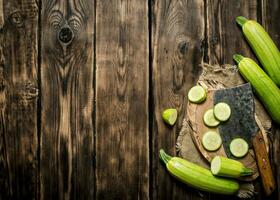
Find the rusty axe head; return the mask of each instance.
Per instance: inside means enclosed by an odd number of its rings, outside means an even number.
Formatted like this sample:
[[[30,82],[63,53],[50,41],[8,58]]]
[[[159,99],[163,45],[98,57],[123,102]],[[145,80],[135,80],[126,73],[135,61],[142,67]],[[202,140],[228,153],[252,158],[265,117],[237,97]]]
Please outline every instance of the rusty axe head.
[[[231,108],[231,117],[227,122],[223,123],[219,126],[219,132],[223,140],[224,145],[227,155],[231,158],[231,154],[229,149],[229,145],[231,141],[235,138],[241,137],[247,141],[250,147],[252,146],[252,137],[258,132],[259,128],[255,120],[255,108],[253,94],[252,89],[250,83],[247,83],[236,87],[218,90],[214,93],[214,105],[220,102],[224,102],[228,104]]]

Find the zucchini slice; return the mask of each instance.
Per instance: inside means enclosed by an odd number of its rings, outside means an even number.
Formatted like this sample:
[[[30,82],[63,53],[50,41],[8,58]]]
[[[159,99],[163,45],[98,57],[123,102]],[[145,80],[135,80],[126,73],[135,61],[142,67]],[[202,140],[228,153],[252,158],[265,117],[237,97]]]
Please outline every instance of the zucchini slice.
[[[197,85],[197,86],[192,87],[189,91],[188,93],[188,97],[189,101],[193,103],[197,103],[197,104],[202,102],[206,99],[207,95],[207,94],[206,90],[202,87]]]
[[[162,117],[164,121],[168,124],[172,126],[174,125],[177,119],[178,114],[176,109],[172,108],[171,108],[164,110],[162,114]]]
[[[220,123],[220,121],[219,121],[215,118],[213,109],[210,109],[208,110],[204,113],[203,120],[205,124],[206,125],[210,127],[215,127],[219,125]]]
[[[205,133],[202,138],[202,144],[205,149],[209,151],[215,151],[220,148],[221,144],[222,144],[222,140],[220,136],[217,132],[213,131],[209,131]]]
[[[229,105],[223,102],[221,102],[217,104],[214,107],[214,115],[218,120],[223,122],[227,121],[230,117],[231,113],[231,109]]]
[[[236,138],[232,140],[230,144],[230,152],[231,152],[233,156],[240,158],[244,156],[248,153],[249,146],[248,144],[244,139],[240,138]]]

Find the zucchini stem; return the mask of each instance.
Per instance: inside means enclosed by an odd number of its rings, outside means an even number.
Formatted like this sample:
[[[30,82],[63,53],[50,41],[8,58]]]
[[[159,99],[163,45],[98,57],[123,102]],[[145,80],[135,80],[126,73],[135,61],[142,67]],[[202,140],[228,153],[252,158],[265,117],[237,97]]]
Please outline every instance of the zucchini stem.
[[[165,153],[166,152],[162,149],[160,149],[160,158],[166,165],[168,162],[172,157]]]
[[[234,60],[238,65],[244,57],[242,55],[238,54],[234,54],[233,57]]]
[[[248,19],[242,16],[238,16],[236,19],[237,24],[241,27],[248,21]]]
[[[253,174],[253,170],[248,168],[244,168],[243,173],[242,171],[242,176],[246,176],[251,175]]]

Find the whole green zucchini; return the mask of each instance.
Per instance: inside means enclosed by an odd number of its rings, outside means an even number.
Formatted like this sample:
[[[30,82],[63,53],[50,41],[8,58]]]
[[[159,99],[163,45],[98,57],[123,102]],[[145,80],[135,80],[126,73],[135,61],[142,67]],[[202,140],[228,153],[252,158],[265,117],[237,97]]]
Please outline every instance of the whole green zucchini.
[[[160,152],[160,156],[161,160],[165,163],[169,173],[179,180],[194,188],[209,192],[227,195],[237,194],[238,190],[239,190],[239,186],[238,182],[234,180],[216,177],[208,170],[202,167],[181,158],[177,157],[172,157],[168,155],[161,148]]]
[[[273,120],[279,124],[280,124],[280,90],[277,86],[261,68],[259,67],[257,63],[252,60],[252,59],[241,56],[242,55],[235,54],[233,57],[236,62],[237,62],[239,71],[244,78],[246,80],[251,83],[252,86],[254,91],[260,100],[263,104]]]
[[[237,23],[242,27],[242,29],[243,33],[256,55],[258,59],[269,76],[274,82],[276,85],[280,86],[280,55],[279,51],[277,47],[269,35],[259,23],[253,20],[249,20],[244,17],[240,16],[236,18]]]

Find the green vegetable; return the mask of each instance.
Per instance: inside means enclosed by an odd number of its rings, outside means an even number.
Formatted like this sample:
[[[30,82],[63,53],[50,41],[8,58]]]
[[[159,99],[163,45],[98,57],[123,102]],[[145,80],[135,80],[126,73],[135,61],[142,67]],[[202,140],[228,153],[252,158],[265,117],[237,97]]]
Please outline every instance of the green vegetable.
[[[244,17],[240,16],[236,18],[237,23],[242,27],[242,29],[243,33],[258,58],[264,69],[275,83],[276,85],[280,86],[280,55],[279,51],[277,47],[266,31],[264,29],[259,23],[253,20],[249,20]]]
[[[221,102],[217,104],[214,107],[214,115],[219,121],[223,121],[223,122],[228,120],[231,114],[231,110],[229,105],[223,102]]]
[[[230,144],[230,151],[232,154],[234,156],[239,158],[245,156],[248,152],[249,147],[247,142],[244,139],[240,138],[236,138],[232,140]]]
[[[203,87],[199,86],[195,86],[191,88],[188,93],[188,98],[190,102],[195,103],[200,103],[204,101],[206,99],[207,95],[206,91]]]
[[[217,120],[214,115],[213,109],[210,109],[208,110],[204,113],[203,120],[205,124],[206,125],[210,127],[215,127],[219,125],[220,123],[221,122]]]
[[[177,110],[173,108],[169,108],[169,109],[164,110],[162,114],[162,117],[164,121],[168,124],[172,126],[173,125],[174,125],[177,119],[177,114],[178,116]]]
[[[211,164],[211,172],[215,175],[227,177],[236,178],[243,176],[245,176],[252,175],[253,171],[250,169],[245,167],[241,162],[231,159],[224,157],[218,156],[216,156],[212,159]]]
[[[220,148],[221,144],[222,144],[222,140],[220,136],[217,132],[213,131],[209,131],[205,133],[202,138],[202,144],[205,149],[209,151],[215,151]]]
[[[243,56],[237,54],[233,56],[234,60],[237,62],[239,70],[241,74],[246,80],[250,82],[254,90],[254,91],[264,105],[271,117],[274,121],[280,124],[280,90],[275,84],[268,76],[252,59],[243,57]]]
[[[220,194],[229,195],[236,194],[239,189],[239,185],[237,181],[214,176],[210,171],[202,167],[181,158],[177,157],[172,157],[168,155],[161,148],[160,153],[160,158],[165,164],[169,173],[179,180],[190,186],[204,191],[216,193]]]

